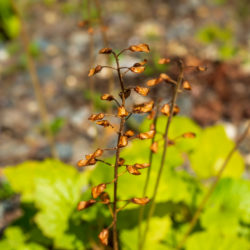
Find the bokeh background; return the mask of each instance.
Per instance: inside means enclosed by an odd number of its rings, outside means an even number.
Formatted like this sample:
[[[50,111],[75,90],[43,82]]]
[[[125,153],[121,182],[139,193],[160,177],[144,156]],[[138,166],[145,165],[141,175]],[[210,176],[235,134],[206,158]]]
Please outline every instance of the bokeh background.
[[[84,249],[84,244],[69,245],[70,239],[62,246],[53,234],[56,227],[49,232],[35,220],[38,226],[26,225],[29,221],[33,221],[35,213],[34,207],[41,210],[47,205],[36,200],[36,194],[30,192],[34,185],[25,189],[22,184],[15,186],[15,182],[32,182],[28,174],[32,171],[24,164],[31,160],[42,162],[46,159],[52,157],[51,144],[62,162],[72,165],[72,176],[77,172],[75,168],[77,161],[103,143],[112,144],[115,138],[111,132],[103,133],[103,129],[87,120],[91,113],[113,109],[99,100],[100,94],[108,92],[117,93],[116,77],[105,70],[91,79],[87,76],[90,68],[98,64],[114,63],[97,53],[102,47],[110,47],[118,51],[132,44],[148,43],[152,52],[144,57],[149,61],[146,71],[142,75],[128,74],[127,82],[131,85],[140,85],[166,71],[175,76],[175,69],[157,64],[160,57],[174,58],[181,57],[187,65],[200,65],[208,67],[205,73],[187,72],[186,77],[192,85],[192,91],[181,95],[178,101],[181,110],[180,115],[189,117],[202,128],[219,124],[223,126],[228,137],[233,140],[243,131],[250,114],[250,5],[248,0],[181,0],[175,1],[151,0],[112,0],[70,0],[22,0],[14,1],[0,0],[0,174],[0,238],[6,249],[40,249],[38,245],[47,249]],[[239,149],[244,163],[244,169],[237,177],[245,183],[249,178],[250,154],[250,140],[249,135]],[[125,53],[121,60],[122,65],[131,65],[145,56],[138,54]],[[241,189],[237,185],[233,193],[244,193],[242,201],[249,210],[249,184]],[[236,233],[246,238],[250,236],[249,229],[250,224],[248,211],[246,221],[240,221],[245,227]],[[12,174],[3,172],[6,166],[15,166],[23,163],[25,170]],[[131,121],[131,128],[138,129],[144,118],[135,116]],[[40,88],[35,90],[31,78],[32,74]],[[137,95],[133,95],[132,100],[137,103],[143,100]],[[214,148],[224,146],[216,141],[210,142]],[[242,248],[214,248],[217,249],[250,249],[242,243]],[[89,249],[99,249],[94,239]],[[71,218],[74,205],[63,222]],[[83,185],[80,180],[75,189],[81,190]],[[22,222],[13,228],[13,223],[22,218]],[[47,162],[47,173],[54,163]],[[168,243],[161,248],[154,249],[171,249]],[[44,237],[44,241],[39,242],[35,236]],[[21,245],[10,245],[17,240]],[[206,249],[200,244],[196,249]],[[30,198],[21,198],[17,193]],[[10,226],[13,230],[5,234]],[[77,238],[80,230],[75,229]],[[168,96],[167,89],[162,95]],[[126,249],[136,249],[128,245]],[[51,174],[56,178],[57,171]],[[25,207],[28,202],[32,207]],[[222,242],[216,239],[211,242]],[[208,220],[218,220],[212,217]],[[90,225],[92,220],[87,220]],[[189,247],[194,250],[194,246]]]

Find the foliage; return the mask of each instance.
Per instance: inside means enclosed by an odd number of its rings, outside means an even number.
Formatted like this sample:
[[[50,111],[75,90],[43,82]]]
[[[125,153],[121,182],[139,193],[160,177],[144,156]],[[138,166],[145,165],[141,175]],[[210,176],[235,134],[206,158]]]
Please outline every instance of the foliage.
[[[14,167],[5,167],[4,173],[12,189],[20,195],[24,215],[6,229],[3,238],[0,242],[0,249],[91,249],[93,242],[97,242],[96,231],[101,230],[111,218],[104,205],[99,204],[81,212],[76,212],[77,203],[82,199],[87,200],[90,196],[89,184],[94,185],[113,179],[113,168],[100,163],[94,168],[90,168],[80,173],[72,167],[55,160],[48,160],[41,162],[26,162]],[[204,180],[213,177],[233,145],[232,141],[227,138],[223,127],[217,126],[202,129],[190,119],[183,117],[175,117],[170,128],[170,139],[177,137],[186,132],[194,131],[198,137],[190,139],[179,138],[174,146],[169,147],[159,194],[157,198],[156,210],[150,229],[150,238],[145,249],[173,249],[185,231],[192,215],[208,187]],[[249,249],[250,219],[250,183],[241,178],[244,168],[242,157],[237,152],[231,160],[227,170],[215,190],[202,214],[194,233],[190,236],[186,244],[186,250],[204,249],[209,250],[216,249],[245,250]],[[118,228],[122,249],[136,249],[137,241],[138,206],[130,205],[119,213],[119,221]],[[145,174],[133,178],[126,174],[120,177],[118,196],[125,199],[137,196],[141,197]],[[126,158],[127,163],[139,162],[147,162],[148,144],[139,140],[134,140],[122,153],[121,157]],[[151,178],[154,181],[159,163],[158,153],[155,155]],[[160,116],[156,131],[163,132],[167,118]],[[150,122],[144,121],[139,129],[147,132]],[[112,162],[113,157],[106,160]],[[106,191],[111,191],[109,186]]]

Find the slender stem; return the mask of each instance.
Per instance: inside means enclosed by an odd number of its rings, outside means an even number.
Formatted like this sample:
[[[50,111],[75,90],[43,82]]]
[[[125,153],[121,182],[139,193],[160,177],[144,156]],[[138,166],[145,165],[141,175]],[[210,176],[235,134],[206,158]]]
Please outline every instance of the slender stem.
[[[43,96],[41,88],[41,84],[38,76],[34,60],[29,48],[30,43],[30,39],[28,31],[24,20],[21,13],[18,8],[16,1],[12,0],[10,0],[11,5],[13,9],[13,10],[18,17],[21,23],[21,33],[22,33],[20,37],[22,43],[27,57],[27,64],[31,80],[32,85],[34,90],[37,103],[39,108],[40,116],[41,120],[42,120],[48,142],[50,146],[51,152],[53,158],[58,158],[58,156],[53,135],[49,125],[48,113],[46,105],[44,96]]]
[[[173,96],[171,104],[170,114],[166,125],[164,137],[164,143],[163,152],[161,160],[160,166],[157,177],[150,206],[145,229],[140,246],[140,249],[142,250],[144,246],[149,228],[150,224],[150,220],[155,210],[155,203],[156,197],[158,190],[162,173],[164,166],[168,145],[168,136],[169,130],[173,115],[174,107],[177,99],[178,93],[178,91],[183,79],[183,64],[181,60],[178,61],[178,62],[180,69],[180,71],[179,76],[177,81],[177,85],[175,85]]]
[[[130,202],[130,200],[126,201],[126,202],[123,206],[118,209],[117,208],[117,213],[124,209]]]
[[[208,190],[206,194],[202,200],[195,213],[189,225],[188,229],[180,241],[176,249],[179,250],[183,247],[188,237],[192,231],[196,224],[201,214],[201,213],[210,197],[215,189],[226,167],[233,155],[236,151],[243,140],[244,140],[248,133],[250,126],[250,121],[246,129],[243,134],[239,137],[235,144],[235,145],[228,154],[219,171],[214,180],[212,184]]]

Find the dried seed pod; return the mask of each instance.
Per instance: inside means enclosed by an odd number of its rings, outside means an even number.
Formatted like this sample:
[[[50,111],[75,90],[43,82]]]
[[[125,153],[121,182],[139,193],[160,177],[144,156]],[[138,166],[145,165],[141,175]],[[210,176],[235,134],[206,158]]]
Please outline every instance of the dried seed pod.
[[[195,68],[199,71],[203,72],[207,70],[207,67],[199,66],[198,66]]]
[[[160,76],[160,78],[166,81],[167,81],[167,82],[172,80],[167,74],[163,73],[161,73]]]
[[[133,165],[128,165],[126,168],[129,173],[135,175],[141,175],[141,174],[137,168]]]
[[[156,85],[162,82],[163,82],[163,78],[159,77],[159,78],[152,79],[148,81],[147,81],[146,85],[147,83],[147,86],[151,87]]]
[[[99,185],[92,188],[92,195],[95,200],[98,196],[99,198],[99,196],[106,188],[106,184],[104,183],[100,184]]]
[[[134,167],[138,168],[136,169],[142,169],[147,168],[151,165],[148,163],[143,163],[141,164],[137,163],[133,165],[135,166]]]
[[[196,134],[192,132],[186,132],[188,133],[184,133],[182,136],[182,137],[187,138],[195,138],[196,136]]]
[[[139,205],[147,205],[145,204],[149,203],[150,199],[148,197],[145,197],[141,198],[132,198],[131,201],[132,202]]]
[[[167,116],[171,115],[170,114],[170,105],[168,104],[164,104],[162,108],[161,109],[161,113]]]
[[[80,201],[77,206],[77,210],[80,211],[89,207],[95,204],[96,202],[96,200],[90,199],[92,200],[84,201]]]
[[[137,93],[143,96],[147,96],[149,92],[149,88],[137,86],[133,89],[137,92]]]
[[[136,67],[130,67],[129,70],[135,73],[143,73],[145,69],[145,67],[143,66],[140,66]]]
[[[137,137],[142,140],[145,139],[152,139],[153,138],[155,134],[155,130],[150,130],[150,131],[142,133],[139,133]]]
[[[128,49],[133,52],[144,52],[149,53],[150,49],[148,45],[146,44],[139,44],[137,45],[131,45]]]
[[[137,105],[136,104],[133,108],[133,112],[136,113],[145,113],[149,112],[153,109],[154,103],[154,101],[149,101],[151,102],[144,103]]]
[[[111,54],[112,53],[112,49],[110,48],[102,48],[99,52],[99,54]]]
[[[100,65],[98,65],[94,68],[90,69],[88,76],[89,76],[89,77],[94,75],[95,74],[96,74],[102,70],[102,66]]]
[[[187,81],[183,81],[182,86],[183,89],[187,90],[191,90],[192,89],[190,83]]]
[[[126,136],[121,136],[119,140],[118,147],[123,147],[127,146],[128,142],[128,137]]]
[[[93,121],[99,120],[102,120],[103,119],[105,115],[103,113],[99,113],[97,114],[93,114],[87,119]]]
[[[147,63],[147,59],[144,59],[142,62],[136,63],[132,66],[135,67],[146,65],[145,64]]]
[[[101,243],[106,246],[108,245],[109,232],[108,229],[104,229],[99,233],[98,237]]]
[[[119,108],[118,106],[118,111],[117,115],[120,117],[124,117],[128,116],[128,113],[124,106],[120,106]]]
[[[102,192],[100,196],[100,198],[103,204],[109,204],[110,202],[110,197],[108,193],[106,192]]]
[[[157,153],[158,149],[158,142],[154,142],[150,147],[150,149],[153,153]]]
[[[176,105],[175,104],[173,111],[173,115],[177,115],[180,111],[180,108]]]
[[[108,94],[104,94],[101,96],[101,100],[111,101],[115,99],[114,98],[112,95]]]
[[[147,119],[151,120],[154,119],[156,112],[153,110],[152,110],[147,117]]]
[[[97,149],[93,154],[94,159],[95,158],[98,157],[102,155],[104,151],[101,149]]]
[[[126,131],[124,135],[128,137],[128,138],[133,137],[135,133],[133,132],[135,131],[129,130],[127,131]]]
[[[80,167],[83,167],[93,165],[97,164],[96,163],[96,162],[95,158],[92,157],[91,159],[91,157],[87,159],[87,155],[86,158],[86,159],[79,160],[77,164],[79,168]]]
[[[171,61],[170,60],[169,58],[161,58],[160,60],[159,58],[158,64],[167,64]]]
[[[108,120],[100,120],[102,121],[98,121],[95,123],[101,126],[106,127],[112,126],[111,125]]]
[[[125,159],[121,158],[119,158],[118,162],[118,166],[123,166],[125,162]]]

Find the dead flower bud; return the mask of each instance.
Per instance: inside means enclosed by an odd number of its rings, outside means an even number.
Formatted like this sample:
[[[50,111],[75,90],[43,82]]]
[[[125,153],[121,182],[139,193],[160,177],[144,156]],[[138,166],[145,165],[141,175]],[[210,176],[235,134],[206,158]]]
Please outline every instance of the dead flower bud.
[[[207,70],[207,67],[199,66],[195,67],[198,69],[196,70],[203,72]]]
[[[164,104],[162,108],[161,109],[161,113],[167,116],[171,115],[170,114],[170,105],[168,104]]]
[[[125,168],[127,168],[127,170],[130,174],[137,175],[141,175],[141,174],[137,168],[133,165],[129,165]]]
[[[94,158],[98,157],[102,155],[104,151],[102,149],[98,149],[93,153],[93,157],[96,157]]]
[[[134,64],[133,67],[137,67],[145,65],[147,63],[147,59],[145,59],[142,61]]]
[[[161,58],[160,60],[159,58],[158,64],[167,64],[171,61],[170,60],[169,58]]]
[[[158,142],[154,142],[150,147],[150,149],[153,153],[157,153],[158,149]]]
[[[101,193],[106,189],[106,185],[105,183],[101,183],[103,184],[99,184],[98,186],[93,187],[91,191],[92,193],[92,195],[94,199],[98,198]]]
[[[136,113],[145,113],[149,112],[153,109],[154,103],[154,101],[149,101],[151,102],[144,103],[137,105],[136,104],[133,108],[133,112]]]
[[[151,165],[148,163],[143,163],[141,164],[137,163],[133,165],[138,169],[142,169],[147,168]]]
[[[96,74],[102,70],[102,66],[100,65],[98,65],[94,68],[90,69],[88,76],[89,76],[89,77],[94,75],[95,74]]]
[[[157,113],[153,110],[152,110],[147,117],[147,119],[151,120],[155,117],[155,113]]]
[[[118,111],[117,115],[120,117],[124,117],[128,116],[128,113],[124,106],[120,106],[119,108],[118,106]]]
[[[109,204],[110,202],[110,197],[108,193],[106,192],[102,192],[100,196],[100,198],[103,204]]]
[[[102,120],[104,118],[104,114],[103,113],[99,113],[97,114],[93,114],[87,119],[93,121],[99,120]]]
[[[118,147],[123,147],[127,146],[128,142],[128,137],[126,136],[121,136],[119,140]]]
[[[135,133],[133,132],[135,131],[129,130],[127,131],[126,131],[124,135],[128,137],[128,138],[133,137]]]
[[[111,54],[112,53],[112,49],[110,48],[104,48],[100,50],[99,53],[100,54]]]
[[[106,246],[108,245],[109,232],[108,229],[104,229],[99,233],[98,237],[101,243]]]
[[[77,210],[80,211],[89,207],[95,204],[96,202],[96,200],[90,199],[92,200],[84,201],[80,201],[77,206]]]
[[[125,162],[125,159],[123,158],[119,158],[118,162],[118,166],[123,166]]]
[[[161,78],[166,81],[171,81],[172,80],[167,74],[163,73],[160,74],[160,78]]]
[[[137,93],[143,96],[147,96],[149,92],[149,89],[145,87],[136,86],[134,89]]]
[[[91,157],[88,158],[88,160],[86,155],[86,159],[79,160],[77,164],[79,168],[80,167],[84,167],[86,166],[95,165],[96,163],[96,162],[95,158]]]
[[[190,83],[187,81],[183,81],[182,85],[183,89],[187,90],[191,90],[192,89]]]
[[[130,67],[129,70],[135,73],[143,73],[145,69],[145,67],[143,66],[140,66],[136,67]]]
[[[142,140],[147,139],[152,139],[153,138],[155,134],[155,130],[150,130],[150,131],[142,133],[139,133],[137,137]]]
[[[148,197],[145,197],[141,198],[132,198],[131,201],[132,202],[139,205],[147,205],[145,204],[149,203],[150,199]]]
[[[196,136],[196,134],[192,132],[189,132],[185,133],[181,136],[184,138],[195,138]]]
[[[173,111],[173,115],[177,115],[180,111],[180,108],[176,105],[175,104]]]
[[[106,127],[107,127],[111,126],[108,120],[100,120],[102,121],[98,121],[95,123],[101,126]]]
[[[149,53],[150,49],[148,45],[146,44],[139,44],[137,45],[131,45],[128,49],[133,52],[144,52]]]
[[[148,81],[147,81],[146,85],[147,83],[147,86],[151,87],[156,85],[162,82],[163,80],[164,79],[160,77],[158,78],[152,79]]]
[[[104,94],[101,96],[101,100],[111,101],[115,99],[114,98],[112,95],[108,94]]]

